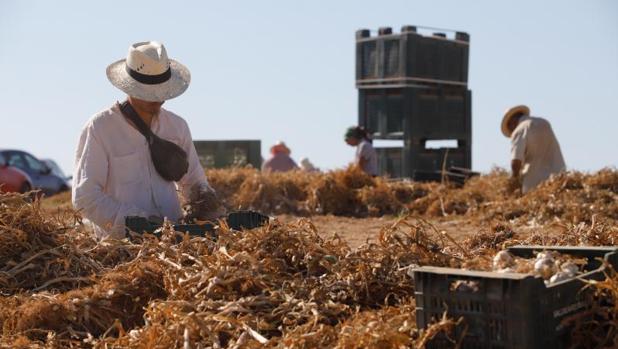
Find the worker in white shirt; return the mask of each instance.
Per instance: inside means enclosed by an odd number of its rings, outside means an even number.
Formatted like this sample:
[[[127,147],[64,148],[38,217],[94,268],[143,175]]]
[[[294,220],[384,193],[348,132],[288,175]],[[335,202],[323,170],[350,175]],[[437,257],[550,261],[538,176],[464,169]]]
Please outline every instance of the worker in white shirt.
[[[377,154],[372,144],[372,142],[367,131],[362,127],[358,126],[354,126],[347,129],[344,139],[347,144],[351,146],[357,146],[354,165],[371,176],[378,176]]]
[[[128,95],[127,101],[117,103],[93,116],[83,128],[76,152],[72,200],[74,207],[93,223],[97,236],[101,238],[121,238],[125,236],[124,226],[126,216],[139,216],[160,222],[164,217],[175,222],[184,217],[181,204],[194,205],[190,211],[199,219],[216,219],[225,212],[208,183],[194,147],[188,125],[184,119],[161,107],[166,100],[179,96],[187,89],[190,81],[190,74],[187,68],[176,61],[168,58],[165,47],[157,42],[141,42],[130,46],[127,58],[111,64],[107,69],[107,76],[111,83]]]
[[[526,193],[548,178],[553,174],[565,171],[566,167],[559,144],[549,122],[543,118],[530,116],[530,109],[524,105],[520,105],[511,108],[506,111],[501,124],[501,130],[503,134],[511,139],[511,158],[512,180],[516,187],[521,187],[522,193]]]
[[[306,157],[302,157],[304,158],[301,158],[299,163],[300,167],[301,170],[305,172],[320,172],[319,168],[315,167],[313,163]]]

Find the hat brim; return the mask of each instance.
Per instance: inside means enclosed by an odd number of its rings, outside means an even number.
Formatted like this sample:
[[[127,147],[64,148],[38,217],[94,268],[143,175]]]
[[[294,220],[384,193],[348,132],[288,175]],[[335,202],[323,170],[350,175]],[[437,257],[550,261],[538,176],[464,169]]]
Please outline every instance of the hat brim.
[[[288,155],[292,154],[291,153],[291,151],[287,146],[283,145],[275,145],[270,148],[271,153],[273,153],[277,151],[280,151]]]
[[[116,87],[130,96],[138,98],[145,101],[160,102],[174,98],[185,92],[189,85],[191,79],[189,70],[183,65],[174,60],[169,59],[170,65],[171,75],[170,79],[163,83],[151,85],[141,83],[132,78],[127,72],[125,66],[125,59],[122,59],[108,66],[106,71],[109,81]]]
[[[504,136],[508,138],[511,136],[512,131],[508,127],[509,121],[510,123],[511,118],[519,114],[522,114],[528,116],[530,115],[530,109],[524,105],[520,105],[509,109],[505,114],[502,120],[501,126],[501,130]]]

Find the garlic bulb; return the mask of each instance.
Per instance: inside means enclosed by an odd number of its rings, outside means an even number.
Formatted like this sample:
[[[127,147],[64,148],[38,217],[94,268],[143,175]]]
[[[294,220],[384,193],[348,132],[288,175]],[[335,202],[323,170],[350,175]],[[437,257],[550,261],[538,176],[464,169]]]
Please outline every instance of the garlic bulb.
[[[561,265],[561,270],[571,275],[571,276],[575,276],[579,271],[579,267],[575,264],[569,261],[567,261]]]
[[[551,284],[566,280],[571,278],[575,275],[573,275],[567,272],[561,271],[558,272],[550,278],[549,283]]]
[[[538,253],[536,259],[537,261],[543,259],[549,259],[553,260],[554,258],[554,257],[551,251],[543,251]]]
[[[540,276],[546,280],[550,278],[555,273],[557,269],[554,260],[549,258],[542,258],[544,259],[539,259],[535,262],[534,266],[534,270],[535,274]]]
[[[493,261],[493,269],[496,270],[508,268],[514,264],[514,259],[512,255],[508,252],[506,251],[500,251],[494,256]]]

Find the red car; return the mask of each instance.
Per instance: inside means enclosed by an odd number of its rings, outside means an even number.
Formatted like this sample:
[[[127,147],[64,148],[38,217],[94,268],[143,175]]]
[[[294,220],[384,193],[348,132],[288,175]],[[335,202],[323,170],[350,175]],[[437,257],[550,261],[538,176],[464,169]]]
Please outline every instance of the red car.
[[[7,165],[3,157],[0,157],[0,193],[5,192],[17,192],[22,193],[30,191],[32,188],[32,184],[31,180],[27,174],[21,170],[11,166]]]

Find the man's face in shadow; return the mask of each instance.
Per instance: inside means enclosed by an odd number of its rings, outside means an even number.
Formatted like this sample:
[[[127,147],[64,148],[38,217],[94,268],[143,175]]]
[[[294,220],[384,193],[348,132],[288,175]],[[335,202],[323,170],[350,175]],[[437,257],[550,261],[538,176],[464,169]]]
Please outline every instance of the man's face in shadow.
[[[160,111],[161,107],[165,102],[164,101],[160,102],[156,101],[157,102],[146,101],[133,97],[129,96],[129,101],[135,110],[152,115],[158,115]]]

